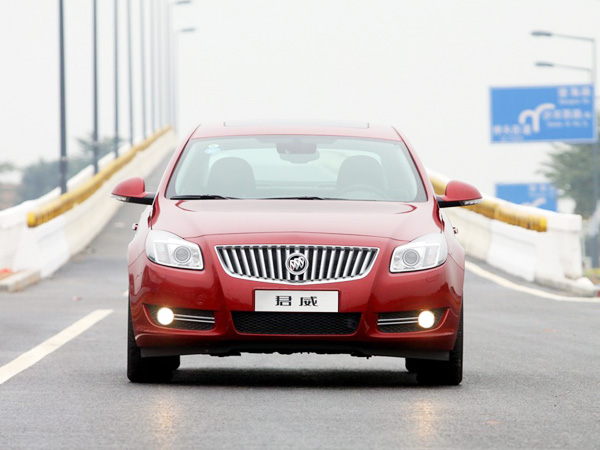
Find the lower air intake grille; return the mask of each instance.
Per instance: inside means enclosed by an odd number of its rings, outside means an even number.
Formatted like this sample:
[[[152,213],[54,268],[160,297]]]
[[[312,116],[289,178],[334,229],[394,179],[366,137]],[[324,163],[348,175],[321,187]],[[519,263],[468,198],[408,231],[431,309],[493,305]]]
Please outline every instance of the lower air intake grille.
[[[361,313],[290,313],[268,312],[231,312],[236,330],[241,333],[260,334],[303,335],[346,335],[353,334],[359,326]]]

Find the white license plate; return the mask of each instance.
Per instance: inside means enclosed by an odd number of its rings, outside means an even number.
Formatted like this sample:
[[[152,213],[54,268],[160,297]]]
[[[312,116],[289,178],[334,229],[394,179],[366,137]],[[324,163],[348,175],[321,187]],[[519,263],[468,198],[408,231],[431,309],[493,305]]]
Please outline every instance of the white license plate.
[[[255,311],[268,312],[338,312],[339,308],[339,295],[338,291],[305,291],[283,290],[257,290],[255,293]]]

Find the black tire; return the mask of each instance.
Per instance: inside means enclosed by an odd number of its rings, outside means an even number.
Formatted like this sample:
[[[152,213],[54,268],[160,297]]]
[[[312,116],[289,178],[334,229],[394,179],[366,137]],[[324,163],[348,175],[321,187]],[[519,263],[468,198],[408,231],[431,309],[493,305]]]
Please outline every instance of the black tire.
[[[165,367],[167,367],[172,371],[173,371],[177,370],[180,366],[180,357],[181,356],[178,355],[174,356],[164,357],[164,363]]]
[[[410,373],[415,373],[419,372],[419,364],[421,360],[412,358],[406,358],[405,360],[405,364],[406,370]]]
[[[131,315],[131,308],[129,304],[128,315],[128,333],[127,356],[127,377],[132,382],[152,382],[169,381],[172,376],[172,372],[178,368],[180,363],[180,357],[178,356],[144,358],[141,354],[141,350],[136,344]]]
[[[455,386],[461,383],[463,375],[463,313],[462,308],[459,323],[456,341],[454,347],[450,352],[449,361],[419,360],[413,360],[407,359],[407,370],[411,371],[412,368],[417,374],[417,380],[420,384],[431,385],[444,385]]]

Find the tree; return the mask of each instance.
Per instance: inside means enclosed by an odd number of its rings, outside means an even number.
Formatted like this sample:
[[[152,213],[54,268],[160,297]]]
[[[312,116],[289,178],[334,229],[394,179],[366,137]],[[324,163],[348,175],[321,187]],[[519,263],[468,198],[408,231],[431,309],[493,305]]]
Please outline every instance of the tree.
[[[41,159],[35,163],[30,164],[23,168],[23,173],[21,183],[17,190],[20,202],[37,198],[51,191],[55,188],[59,186],[59,165],[58,160],[48,161]],[[89,164],[80,156],[69,159],[68,170],[68,178],[73,176]]]
[[[543,164],[544,168],[541,171],[552,183],[555,187],[562,191],[562,195],[573,199],[576,202],[575,213],[581,215],[585,218],[589,218],[594,212],[597,199],[593,198],[594,162],[594,146],[591,144],[578,144],[576,145],[562,145],[549,155],[550,161]]]
[[[0,162],[0,173],[5,172],[9,172],[15,170],[16,168],[13,163],[7,162]]]
[[[22,179],[21,184],[18,189],[19,202],[37,198],[49,192],[53,189],[59,186],[59,165],[58,160],[53,160],[47,161],[41,158],[39,161],[25,166],[22,170]],[[80,145],[81,153],[77,155],[69,157],[67,178],[71,178],[93,161],[93,139],[91,133],[87,138],[77,138]],[[114,149],[114,138],[106,137],[99,141],[98,148],[98,157],[100,158]],[[119,137],[119,142],[123,141]]]

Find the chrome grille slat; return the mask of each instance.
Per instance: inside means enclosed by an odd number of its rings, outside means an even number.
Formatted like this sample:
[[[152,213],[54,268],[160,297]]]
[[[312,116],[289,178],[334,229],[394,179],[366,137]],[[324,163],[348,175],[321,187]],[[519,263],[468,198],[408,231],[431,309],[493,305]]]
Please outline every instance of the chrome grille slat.
[[[322,245],[227,245],[215,247],[217,256],[225,272],[231,276],[238,278],[276,283],[293,284],[309,284],[347,281],[364,277],[369,273],[375,262],[379,249],[370,247],[326,246]],[[285,266],[287,258],[294,253],[303,254],[309,266],[307,271],[300,275],[292,275]]]
[[[306,259],[308,265],[309,264],[310,264],[309,252],[309,248],[307,247],[306,246],[303,253]],[[302,282],[303,281],[307,281],[308,279],[308,268],[301,277]]]
[[[242,272],[241,266],[239,260],[236,249],[234,248],[232,248],[232,254],[235,266],[235,268],[238,273]]]
[[[255,252],[251,250],[253,249],[248,249],[249,251],[250,258],[250,262],[252,269],[252,276],[257,277],[259,277],[259,273],[258,270],[254,253]]]
[[[240,250],[243,267],[246,272],[244,273],[247,275],[254,275],[254,272],[250,270],[249,263],[248,265],[248,260],[245,249],[241,248]]]
[[[339,258],[336,265],[336,269],[334,274],[334,278],[339,278],[344,261],[344,257],[346,252],[346,249],[342,248]]]
[[[325,273],[325,267],[328,250],[327,248],[322,248],[321,251],[322,253],[321,258],[321,262],[319,272],[318,280],[323,280]]]
[[[272,279],[276,278],[274,262],[273,253],[269,247],[267,250],[268,261],[269,265],[269,276],[268,278]]]
[[[314,248],[312,249],[311,268],[311,272],[310,279],[312,280],[316,279],[316,273],[318,261],[318,248]]]
[[[286,246],[284,255],[285,257],[281,263],[282,264],[283,272],[285,275],[285,279],[287,280],[291,280],[293,275],[288,272],[285,268],[284,266],[286,261],[290,255],[291,252],[289,247],[287,247]]]
[[[335,248],[330,252],[329,257],[329,264],[327,272],[326,279],[328,279],[332,278],[334,266],[334,261],[336,253],[336,249]]]
[[[367,267],[369,266],[371,258],[372,253],[371,252],[367,252],[365,256],[365,259],[361,268],[361,273]]]
[[[283,277],[283,263],[281,260],[281,247],[277,247],[277,279],[282,281]]]
[[[226,268],[233,272],[233,266],[230,258],[229,257],[228,252],[222,249],[219,252],[219,256],[221,256],[222,257],[224,262],[225,262]]]
[[[342,273],[342,278],[348,277],[347,276],[351,266],[352,260],[352,258],[354,254],[354,249],[351,249],[348,255],[348,256],[344,269]]]
[[[255,256],[257,263],[257,267],[261,278],[268,278],[268,275],[266,266],[265,261],[264,261],[261,249],[251,249],[255,255]]]
[[[350,276],[355,276],[359,271],[361,257],[365,257],[366,259],[366,253],[368,252],[363,251],[359,251],[356,257]]]

